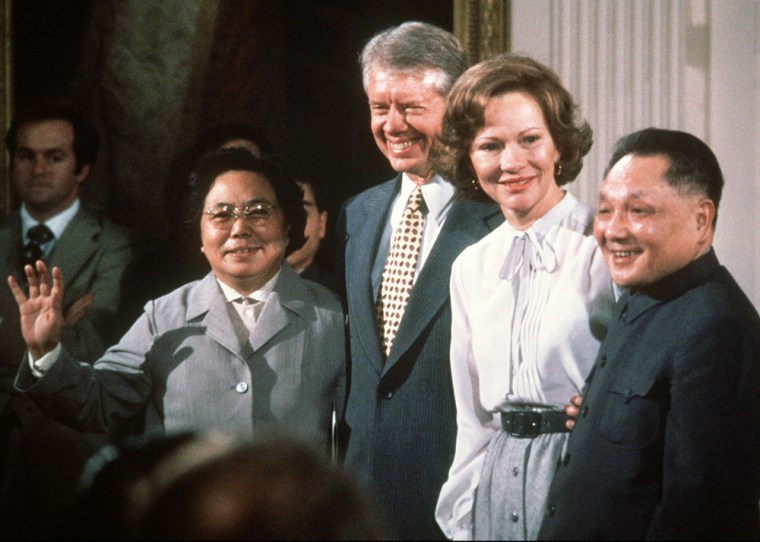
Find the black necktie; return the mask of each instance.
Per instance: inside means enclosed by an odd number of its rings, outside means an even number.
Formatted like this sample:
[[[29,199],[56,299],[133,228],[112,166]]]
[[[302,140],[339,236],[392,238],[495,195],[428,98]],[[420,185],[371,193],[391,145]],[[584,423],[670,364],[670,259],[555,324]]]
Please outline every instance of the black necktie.
[[[22,250],[21,259],[24,266],[28,264],[34,266],[36,261],[42,258],[43,254],[41,246],[53,239],[54,236],[51,230],[44,224],[40,224],[29,229],[27,233],[28,242],[24,246]]]

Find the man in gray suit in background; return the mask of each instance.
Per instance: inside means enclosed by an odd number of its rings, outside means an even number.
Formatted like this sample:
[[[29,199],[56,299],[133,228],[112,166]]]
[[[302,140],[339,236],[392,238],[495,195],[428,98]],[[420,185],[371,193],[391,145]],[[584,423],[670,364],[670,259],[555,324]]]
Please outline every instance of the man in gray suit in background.
[[[447,94],[459,75],[468,67],[465,52],[452,34],[427,23],[409,22],[378,33],[365,47],[361,56],[364,88],[370,103],[371,127],[376,143],[398,175],[392,179],[363,192],[344,203],[337,224],[339,285],[345,288],[349,328],[350,384],[343,430],[346,466],[366,484],[395,537],[403,539],[443,539],[434,519],[435,504],[453,458],[456,424],[449,360],[450,327],[449,282],[451,264],[462,250],[492,230],[504,219],[496,206],[453,200],[454,188],[433,171],[431,152],[441,128]],[[419,186],[422,194],[423,229],[410,293],[394,336],[382,331],[387,323],[378,302],[394,235],[411,195]]]
[[[95,361],[119,332],[118,326],[124,271],[135,256],[128,233],[116,225],[81,208],[79,197],[81,185],[88,177],[96,159],[99,140],[97,132],[73,111],[58,105],[41,105],[19,114],[6,134],[6,144],[12,159],[12,181],[21,206],[0,224],[0,276],[23,280],[22,266],[38,258],[61,268],[68,281],[63,306],[66,321],[62,342],[83,361]],[[96,443],[43,416],[32,403],[13,392],[12,384],[26,348],[20,330],[18,306],[9,289],[4,286],[0,291],[0,483],[0,536],[43,538],[54,536],[60,516],[70,503],[79,470]],[[35,519],[30,522],[19,521],[25,511]],[[14,526],[23,524],[29,532],[14,531]]]

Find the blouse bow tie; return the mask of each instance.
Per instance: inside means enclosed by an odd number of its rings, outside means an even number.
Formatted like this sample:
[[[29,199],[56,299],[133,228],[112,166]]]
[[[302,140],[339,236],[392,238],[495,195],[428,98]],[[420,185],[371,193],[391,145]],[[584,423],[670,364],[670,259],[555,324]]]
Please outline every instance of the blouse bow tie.
[[[533,231],[518,232],[513,239],[500,274],[501,278],[512,281],[528,262],[529,268],[526,270],[537,270],[542,269],[550,273],[556,269],[557,262],[555,252],[552,246],[547,242],[546,238],[539,239]]]

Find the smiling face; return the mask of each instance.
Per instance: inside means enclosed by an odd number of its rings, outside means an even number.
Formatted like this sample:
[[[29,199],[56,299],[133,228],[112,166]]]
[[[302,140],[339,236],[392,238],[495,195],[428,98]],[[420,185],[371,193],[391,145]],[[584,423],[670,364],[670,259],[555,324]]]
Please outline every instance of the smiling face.
[[[371,127],[374,138],[379,148],[388,159],[394,170],[398,172],[406,172],[412,180],[420,184],[428,181],[433,175],[430,160],[430,152],[440,132],[445,106],[445,98],[439,94],[436,85],[440,74],[432,69],[414,74],[379,69],[372,72],[368,77],[367,92],[371,114]]]
[[[679,270],[708,250],[712,242],[713,232],[711,225],[715,210],[712,200],[698,194],[690,194],[683,188],[677,189],[668,183],[665,176],[669,168],[669,160],[664,156],[636,156],[628,154],[621,159],[609,170],[601,190],[594,226],[594,233],[615,283],[622,287],[639,288],[653,283]]]
[[[41,221],[56,215],[70,206],[79,194],[80,185],[91,171],[89,165],[83,166],[78,173],[76,169],[76,158],[73,147],[74,141],[74,129],[68,121],[56,119],[25,123],[18,131],[16,149],[13,155],[13,175],[14,185],[19,196],[33,217]]]
[[[484,125],[475,135],[469,151],[471,164],[483,191],[498,203],[505,217],[515,228],[524,230],[547,212],[562,199],[563,195],[554,178],[555,163],[559,160],[560,154],[555,145],[538,102],[526,92],[509,92],[489,99],[484,111]]]
[[[240,208],[257,203],[272,204],[274,209],[269,219],[255,225],[245,218],[236,218],[229,227],[217,227],[208,214],[203,214],[200,226],[201,230],[202,250],[217,278],[240,293],[248,294],[260,288],[278,272],[281,266],[288,240],[287,228],[273,188],[269,181],[258,173],[243,171],[229,171],[216,178],[204,201],[204,210],[223,204],[228,204]]]

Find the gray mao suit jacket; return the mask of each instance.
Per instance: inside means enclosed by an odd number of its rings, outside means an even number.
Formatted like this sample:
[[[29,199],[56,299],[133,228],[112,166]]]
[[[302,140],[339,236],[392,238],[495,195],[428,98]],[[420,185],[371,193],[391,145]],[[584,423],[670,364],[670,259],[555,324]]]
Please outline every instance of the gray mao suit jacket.
[[[224,296],[213,273],[146,304],[144,312],[118,344],[110,348],[92,367],[80,364],[65,351],[51,369],[37,381],[24,362],[16,380],[16,389],[33,399],[46,414],[80,429],[95,432],[113,432],[137,416],[145,426],[140,429],[147,434],[193,430],[223,430],[246,436],[277,430],[325,449],[329,442],[334,405],[343,405],[345,361],[342,306],[336,296],[320,285],[302,279],[285,264],[251,335]]]
[[[449,281],[452,262],[464,248],[477,241],[504,221],[497,206],[468,201],[454,201],[438,238],[415,283],[388,359],[384,360],[377,329],[371,273],[391,204],[400,186],[400,176],[365,191],[345,203],[337,222],[339,255],[346,259],[337,268],[344,274],[345,298],[347,302],[350,346],[350,388],[342,431],[346,440],[345,462],[348,469],[357,474],[367,485],[396,536],[403,539],[429,539],[442,537],[434,518],[435,504],[454,455],[456,422],[449,358],[451,315],[449,299]]]

